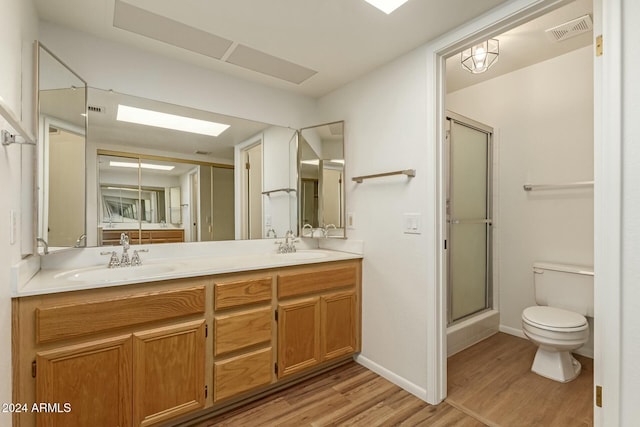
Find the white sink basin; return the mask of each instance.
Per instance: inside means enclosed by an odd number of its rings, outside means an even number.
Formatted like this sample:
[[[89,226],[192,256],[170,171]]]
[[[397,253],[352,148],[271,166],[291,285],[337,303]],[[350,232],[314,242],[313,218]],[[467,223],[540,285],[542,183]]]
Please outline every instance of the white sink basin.
[[[289,259],[313,259],[324,258],[328,257],[329,253],[322,251],[307,251],[304,250],[295,252],[288,253],[276,254],[274,256]]]
[[[106,282],[116,280],[125,280],[138,278],[142,276],[149,277],[174,271],[176,267],[171,265],[163,264],[146,264],[141,266],[114,268],[110,268],[101,266],[74,270],[55,275],[54,278],[75,281],[85,281]]]

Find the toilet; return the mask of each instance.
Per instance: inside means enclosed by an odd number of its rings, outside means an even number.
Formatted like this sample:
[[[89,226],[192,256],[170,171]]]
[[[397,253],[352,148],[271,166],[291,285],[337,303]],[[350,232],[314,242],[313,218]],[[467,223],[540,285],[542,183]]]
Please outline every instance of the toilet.
[[[535,301],[539,305],[526,308],[522,314],[522,326],[524,334],[538,347],[531,370],[538,375],[560,382],[568,382],[576,378],[581,373],[581,365],[570,353],[585,344],[589,338],[589,325],[585,316],[593,317],[594,304],[593,293],[593,269],[590,267],[539,262],[533,264]]]

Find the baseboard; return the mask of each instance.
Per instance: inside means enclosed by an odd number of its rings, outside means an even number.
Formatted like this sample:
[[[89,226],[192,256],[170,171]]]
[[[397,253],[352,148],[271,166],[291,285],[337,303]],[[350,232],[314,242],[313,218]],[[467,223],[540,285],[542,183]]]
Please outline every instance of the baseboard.
[[[378,364],[365,357],[360,354],[353,359],[360,364],[408,392],[426,402],[427,400],[427,390],[392,372]]]
[[[514,328],[506,326],[501,324],[499,327],[499,331],[507,334],[519,337],[524,339],[528,339],[527,338],[521,329]]]
[[[522,338],[527,339],[522,330],[502,325],[500,325],[499,328],[500,332],[501,332]],[[594,359],[594,354],[593,349],[582,347],[572,352],[592,359]]]

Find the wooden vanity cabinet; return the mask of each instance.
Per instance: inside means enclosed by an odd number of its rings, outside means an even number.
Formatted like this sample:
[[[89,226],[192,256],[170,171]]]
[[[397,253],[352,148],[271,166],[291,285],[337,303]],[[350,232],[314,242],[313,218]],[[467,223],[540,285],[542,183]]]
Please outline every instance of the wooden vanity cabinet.
[[[268,385],[275,381],[274,373],[273,346],[274,323],[272,274],[255,277],[251,276],[238,280],[237,276],[229,280],[214,280],[214,306],[215,310],[213,351],[214,355],[214,401],[219,402]]]
[[[13,365],[14,402],[59,404],[55,412],[13,414],[13,427],[154,426],[188,419],[192,413],[207,409],[218,411],[271,390],[282,388],[347,359],[360,350],[360,310],[361,260],[348,260],[325,263],[139,284],[18,298],[12,301]],[[65,412],[65,403],[70,404],[70,412]]]
[[[206,369],[206,280],[188,279],[163,283],[155,286],[141,285],[142,289],[122,296],[122,290],[108,289],[49,295],[22,299],[13,303],[14,327],[14,349],[18,340],[20,348],[19,356],[14,352],[14,381],[18,386],[14,393],[15,401],[59,404],[55,411],[31,412],[14,416],[14,426],[80,427],[91,426],[151,426],[183,414],[205,407]]]
[[[360,273],[360,264],[356,262],[349,262],[331,266],[310,267],[278,274],[278,378],[301,372],[318,364],[360,351],[360,313],[358,300]]]

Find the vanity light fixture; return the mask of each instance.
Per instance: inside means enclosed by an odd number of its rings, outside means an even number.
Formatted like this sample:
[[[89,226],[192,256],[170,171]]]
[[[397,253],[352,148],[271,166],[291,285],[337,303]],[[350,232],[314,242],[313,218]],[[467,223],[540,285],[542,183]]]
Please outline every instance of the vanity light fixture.
[[[146,169],[158,170],[169,171],[173,170],[176,167],[172,165],[163,165],[144,163],[134,163],[128,162],[110,161],[108,165],[115,167],[141,168]]]
[[[132,123],[194,133],[212,136],[216,137],[230,127],[229,125],[187,117],[138,108],[118,104],[117,120]]]
[[[491,66],[497,62],[499,55],[499,41],[496,39],[490,39],[465,50],[461,53],[461,64],[466,70],[474,74],[482,73],[488,70]]]
[[[391,13],[409,0],[364,0],[368,3],[372,5],[383,12],[387,14]]]

